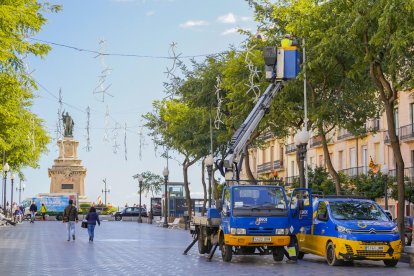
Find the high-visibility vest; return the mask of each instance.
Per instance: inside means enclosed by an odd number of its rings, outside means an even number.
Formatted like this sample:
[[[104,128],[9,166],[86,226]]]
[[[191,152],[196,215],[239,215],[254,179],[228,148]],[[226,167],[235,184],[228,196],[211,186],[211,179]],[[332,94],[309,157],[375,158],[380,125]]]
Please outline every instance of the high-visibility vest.
[[[281,40],[281,47],[283,48],[292,46],[293,41],[292,40],[288,38],[285,38]]]
[[[41,212],[43,213],[47,212],[47,209],[45,205],[44,205],[42,206],[41,207]]]

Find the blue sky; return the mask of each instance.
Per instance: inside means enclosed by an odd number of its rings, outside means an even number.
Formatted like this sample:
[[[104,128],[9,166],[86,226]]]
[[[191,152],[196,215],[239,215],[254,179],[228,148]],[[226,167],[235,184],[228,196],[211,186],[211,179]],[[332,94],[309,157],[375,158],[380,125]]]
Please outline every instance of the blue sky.
[[[152,110],[152,102],[165,96],[163,84],[167,77],[165,73],[167,67],[171,67],[172,61],[168,59],[106,56],[104,60],[111,73],[106,77],[104,87],[111,85],[108,91],[113,97],[106,96],[105,102],[101,102],[93,91],[97,87],[102,68],[100,59],[94,54],[53,45],[53,50],[43,59],[32,57],[28,58],[28,65],[33,76],[41,85],[37,94],[32,110],[45,120],[45,124],[53,138],[56,127],[58,106],[57,96],[61,88],[65,104],[62,108],[73,117],[75,123],[74,138],[80,141],[79,156],[88,171],[85,186],[86,194],[91,201],[95,201],[101,193],[104,177],[112,188],[107,201],[117,205],[138,203],[137,184],[131,177],[140,172],[148,170],[161,175],[166,160],[159,157],[160,153],[156,154],[150,138],[144,134],[144,143],[138,136],[142,122],[141,115]],[[52,42],[73,46],[84,49],[99,50],[99,40],[106,39],[106,52],[155,56],[167,56],[171,42],[177,42],[176,51],[184,56],[216,53],[228,49],[229,45],[239,46],[245,38],[235,31],[238,27],[255,31],[256,25],[252,18],[253,12],[245,1],[241,0],[72,0],[52,2],[63,6],[63,10],[57,14],[47,14],[48,22],[36,38]],[[23,198],[42,192],[49,192],[50,180],[47,173],[57,155],[56,140],[49,145],[49,152],[42,156],[39,169],[25,169],[26,187]],[[197,197],[202,190],[199,165],[190,169],[191,192]],[[113,141],[104,142],[105,128],[105,110],[108,105],[110,118],[107,132],[111,141],[117,133],[117,140],[120,147],[117,154],[113,153]],[[169,160],[170,181],[182,181],[182,170],[177,161]],[[87,116],[85,111],[88,105],[91,109],[90,130],[91,152],[82,149],[86,146],[86,130]],[[123,126],[127,123],[127,162],[124,153],[124,130],[114,131],[116,122]],[[175,156],[175,160],[182,161],[181,156]],[[141,144],[143,149],[139,150]]]

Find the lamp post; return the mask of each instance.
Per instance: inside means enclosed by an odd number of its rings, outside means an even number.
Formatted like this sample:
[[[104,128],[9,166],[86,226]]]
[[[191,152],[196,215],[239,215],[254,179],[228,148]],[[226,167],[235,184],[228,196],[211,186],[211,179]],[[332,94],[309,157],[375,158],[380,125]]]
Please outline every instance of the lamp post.
[[[167,213],[168,207],[167,209],[168,203],[168,196],[167,187],[168,181],[169,171],[167,167],[165,167],[163,171],[164,180],[165,190],[165,201],[164,208],[165,206],[164,215],[164,221],[163,226],[164,228],[168,228],[168,218]]]
[[[10,212],[11,216],[13,215],[12,213],[13,209],[12,211],[13,203],[13,188],[14,190],[13,186],[14,184],[15,174],[13,173],[11,173],[11,195],[10,208]]]
[[[139,214],[138,223],[142,223],[142,219],[141,215],[142,209],[141,201],[142,185],[143,179],[144,179],[142,175],[141,174],[138,176],[139,186]]]
[[[212,171],[214,160],[213,156],[210,153],[205,160],[205,163],[207,168],[208,176],[208,183],[209,181],[208,188],[209,192],[208,193],[208,207],[211,208],[212,196]]]
[[[6,187],[7,173],[10,169],[10,165],[9,167],[8,163],[5,163],[4,167],[3,168],[4,177],[3,190],[3,209],[5,215],[6,213]]]
[[[309,135],[307,130],[303,127],[302,130],[298,131],[294,137],[294,141],[298,151],[299,156],[300,184],[300,188],[308,188],[308,184],[305,180],[305,176],[304,161],[306,157],[307,148],[307,144],[309,139]]]
[[[107,193],[111,192],[110,191],[110,187],[107,188],[106,177],[104,180],[103,178],[104,185],[104,189],[102,189],[102,193],[104,193],[105,206],[106,208],[107,202]]]
[[[25,184],[22,184],[22,179],[20,179],[20,182],[18,186],[16,186],[16,191],[19,191],[19,206],[21,203],[21,196],[22,190],[23,192],[25,188]]]
[[[387,165],[385,164],[384,164],[381,169],[381,171],[384,176],[384,206],[385,210],[388,210],[388,186],[387,188],[388,180],[388,176],[389,170]]]

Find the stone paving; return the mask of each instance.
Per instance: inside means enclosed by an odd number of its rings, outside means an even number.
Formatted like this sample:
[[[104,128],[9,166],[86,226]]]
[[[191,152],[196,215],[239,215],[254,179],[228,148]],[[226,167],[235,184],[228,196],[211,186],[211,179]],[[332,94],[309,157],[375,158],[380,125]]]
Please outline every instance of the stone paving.
[[[95,241],[89,244],[87,230],[80,228],[80,222],[76,226],[76,241],[66,242],[66,226],[61,222],[45,221],[38,221],[32,224],[26,222],[15,227],[0,227],[0,276],[17,275],[154,275],[285,275],[377,275],[381,273],[404,275],[414,275],[414,270],[409,268],[407,263],[399,263],[396,268],[385,268],[382,262],[355,262],[355,266],[339,267],[329,267],[322,258],[306,255],[304,259],[297,264],[278,263],[274,262],[272,256],[234,256],[232,263],[226,263],[221,260],[219,249],[211,262],[207,262],[205,256],[199,256],[196,244],[187,256],[181,254],[191,241],[191,237],[188,232],[178,229],[167,229],[148,224],[139,224],[135,222],[119,222],[105,221],[95,229]]]

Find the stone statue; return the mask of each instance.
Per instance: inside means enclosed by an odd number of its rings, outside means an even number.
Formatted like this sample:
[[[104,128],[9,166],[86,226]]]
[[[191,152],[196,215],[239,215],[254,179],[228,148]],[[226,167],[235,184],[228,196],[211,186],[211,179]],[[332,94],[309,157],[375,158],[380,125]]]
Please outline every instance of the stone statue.
[[[73,137],[73,131],[74,123],[70,115],[69,115],[67,111],[65,115],[64,111],[62,114],[62,118],[64,129],[64,137]]]

